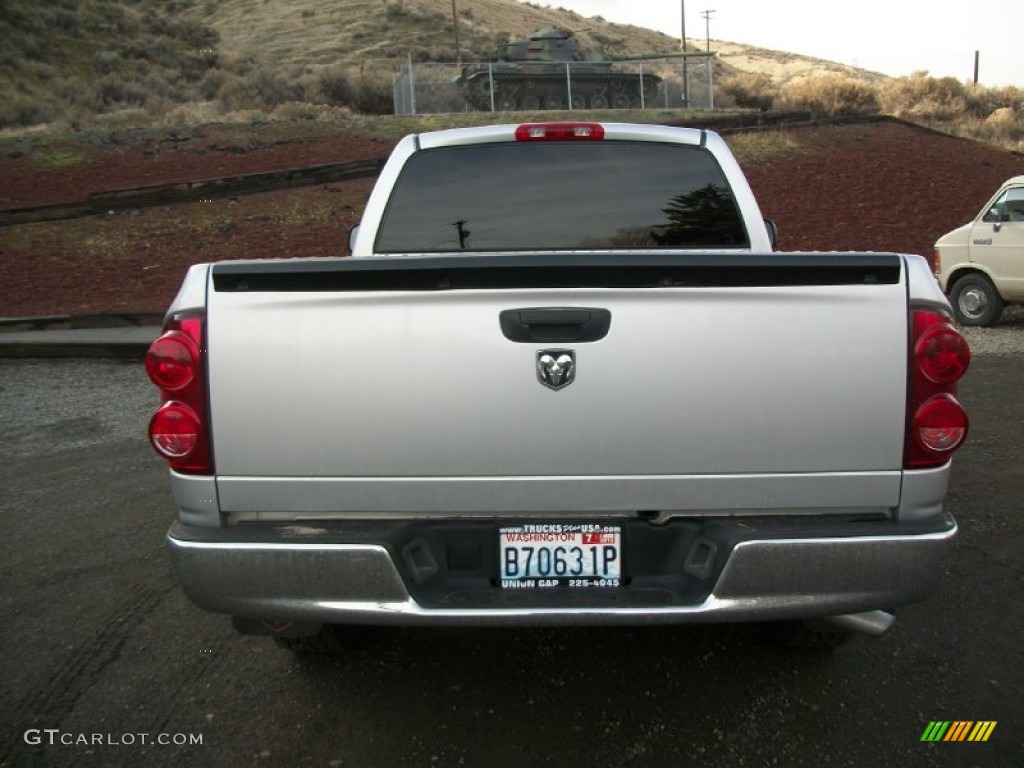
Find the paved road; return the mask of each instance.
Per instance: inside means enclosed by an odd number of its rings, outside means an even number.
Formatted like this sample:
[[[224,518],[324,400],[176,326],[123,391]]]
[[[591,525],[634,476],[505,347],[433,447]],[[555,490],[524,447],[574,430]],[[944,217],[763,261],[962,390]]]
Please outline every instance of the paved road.
[[[964,530],[942,589],[928,602],[902,610],[895,629],[879,640],[860,638],[827,657],[773,648],[753,627],[553,630],[392,631],[342,657],[297,658],[262,638],[236,637],[226,620],[194,609],[174,586],[161,542],[172,508],[163,468],[142,437],[154,396],[137,364],[96,361],[0,361],[0,519],[2,606],[0,761],[3,765],[374,766],[858,766],[1024,766],[1024,673],[1021,553],[1024,549],[1024,450],[1022,446],[1024,361],[1015,355],[978,356],[961,391],[974,420],[970,445],[958,457],[949,501]],[[930,720],[997,720],[989,743],[923,744],[919,739]],[[142,744],[145,740],[202,738],[201,746]]]

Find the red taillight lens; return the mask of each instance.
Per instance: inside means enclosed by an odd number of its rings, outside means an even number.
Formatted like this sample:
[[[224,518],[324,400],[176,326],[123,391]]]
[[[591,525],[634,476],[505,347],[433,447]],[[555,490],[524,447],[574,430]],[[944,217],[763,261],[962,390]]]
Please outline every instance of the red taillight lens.
[[[926,327],[915,344],[915,357],[924,376],[935,384],[950,384],[962,377],[968,368],[970,360],[970,349],[964,337],[950,324],[943,322],[937,322]]]
[[[575,141],[602,140],[605,134],[604,127],[597,123],[537,123],[533,124],[523,124],[516,127],[515,135],[516,141]]]
[[[967,372],[970,361],[970,352],[967,342],[951,323],[949,316],[941,312],[926,310],[913,311],[911,322],[912,330],[908,408],[903,467],[916,469],[940,466],[948,461],[952,452],[962,445],[966,438],[969,424],[966,412],[955,397],[957,381]]]
[[[175,401],[170,401],[163,404],[151,419],[149,426],[149,435],[151,442],[158,453],[168,459],[186,459],[194,452],[201,438],[201,424],[198,416],[188,405]]]
[[[178,472],[194,474],[213,474],[207,418],[204,337],[204,315],[184,313],[172,317],[167,323],[163,333],[150,347],[146,356],[146,368],[148,376],[160,389],[162,404],[149,423],[149,438],[154,448]]]
[[[930,399],[918,408],[913,421],[913,430],[920,445],[928,451],[942,454],[951,452],[960,446],[966,437],[968,429],[968,421],[966,413],[958,401],[951,394],[940,394]]]
[[[149,347],[145,361],[147,373],[152,381],[163,390],[177,391],[191,383],[194,379],[199,357],[198,345],[182,331],[167,331]]]

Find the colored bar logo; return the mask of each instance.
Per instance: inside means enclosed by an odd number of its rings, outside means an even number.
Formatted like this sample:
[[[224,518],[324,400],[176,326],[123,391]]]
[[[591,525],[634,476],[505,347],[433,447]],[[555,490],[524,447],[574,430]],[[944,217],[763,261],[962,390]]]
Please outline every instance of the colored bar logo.
[[[987,741],[995,728],[997,721],[931,721],[926,728],[920,739],[923,742],[932,742],[945,741],[950,742],[977,741]]]

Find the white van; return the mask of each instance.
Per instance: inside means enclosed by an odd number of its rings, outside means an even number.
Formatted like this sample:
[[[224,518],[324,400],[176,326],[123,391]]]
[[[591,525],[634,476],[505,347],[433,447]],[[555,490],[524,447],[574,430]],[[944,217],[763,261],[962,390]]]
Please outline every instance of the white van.
[[[949,295],[958,323],[969,326],[990,326],[998,321],[1006,304],[1024,304],[1024,176],[1016,176],[1006,181],[973,221],[942,236],[935,244],[934,267],[942,288]]]

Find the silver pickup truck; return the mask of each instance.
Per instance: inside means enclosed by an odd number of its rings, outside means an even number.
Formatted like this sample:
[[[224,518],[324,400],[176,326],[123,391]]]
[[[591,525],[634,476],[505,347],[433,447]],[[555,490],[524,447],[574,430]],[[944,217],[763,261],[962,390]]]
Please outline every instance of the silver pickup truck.
[[[937,586],[958,529],[944,505],[952,454],[965,440],[969,423],[955,393],[971,356],[925,258],[891,253],[773,253],[774,226],[766,222],[735,159],[719,136],[703,130],[620,124],[550,123],[449,130],[410,136],[399,142],[370,196],[348,258],[233,261],[192,266],[146,361],[163,401],[149,425],[150,442],[167,461],[178,515],[166,538],[179,582],[195,605],[232,616],[239,631],[272,635],[296,651],[331,648],[359,625],[614,624],[761,621],[792,627],[812,643],[854,631],[880,635],[892,622],[891,608],[923,599]]]

